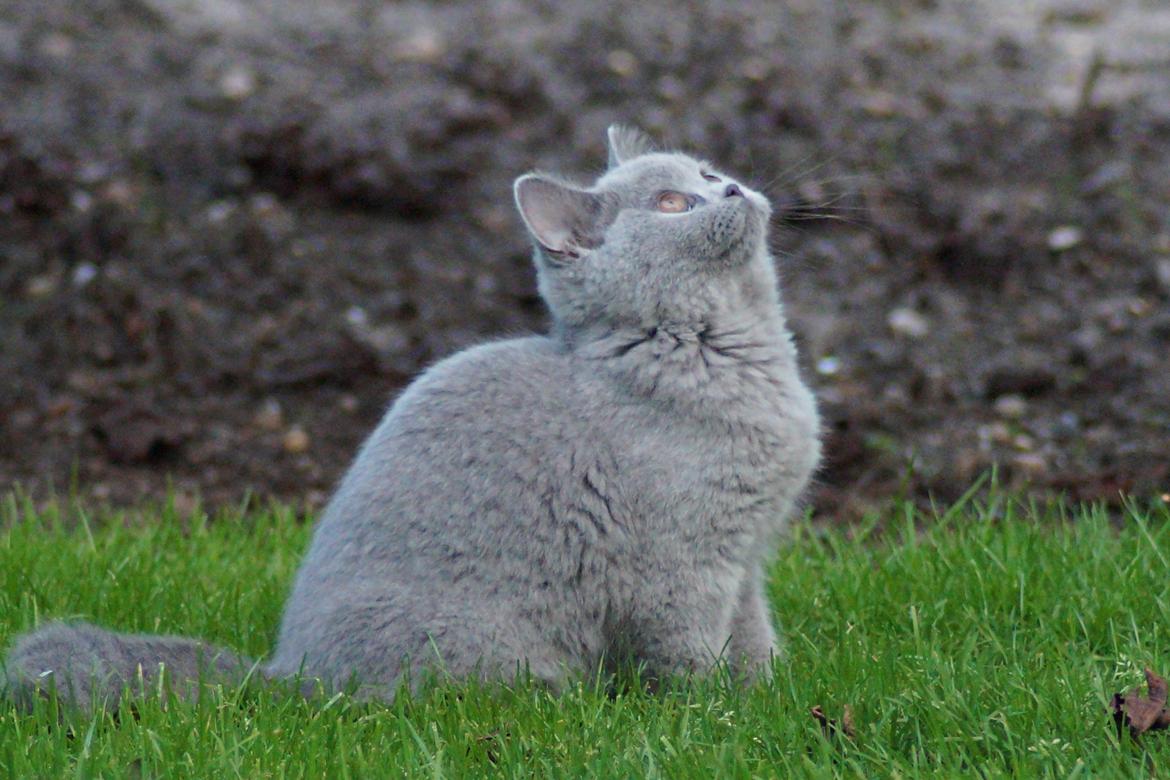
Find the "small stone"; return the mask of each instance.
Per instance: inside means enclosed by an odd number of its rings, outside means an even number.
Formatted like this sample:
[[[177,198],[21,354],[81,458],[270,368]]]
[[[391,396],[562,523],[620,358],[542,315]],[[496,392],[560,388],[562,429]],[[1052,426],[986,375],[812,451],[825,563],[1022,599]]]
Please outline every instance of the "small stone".
[[[1155,265],[1155,276],[1159,285],[1166,293],[1170,294],[1170,259],[1159,259]]]
[[[1067,411],[1060,414],[1054,427],[1055,433],[1066,435],[1071,435],[1079,433],[1081,426],[1081,422],[1079,417],[1075,412]]]
[[[896,308],[891,311],[887,318],[887,324],[894,333],[914,339],[922,338],[930,333],[930,323],[924,316],[909,308]]]
[[[102,190],[102,197],[107,201],[120,206],[127,207],[132,205],[136,197],[135,188],[127,181],[118,179],[110,181]]]
[[[1084,232],[1080,227],[1069,225],[1065,225],[1056,228],[1049,233],[1048,238],[1048,245],[1051,250],[1055,252],[1061,252],[1066,251],[1075,247],[1082,243],[1084,239]]]
[[[978,426],[978,437],[981,451],[986,452],[990,452],[993,444],[1004,444],[1011,440],[1011,432],[1008,426],[1003,421],[997,421],[987,425]]]
[[[1152,305],[1147,299],[1136,297],[1129,300],[1126,304],[1126,309],[1130,315],[1141,318],[1147,316],[1152,310]]]
[[[83,190],[74,190],[70,196],[70,204],[74,210],[80,213],[86,213],[90,211],[93,205],[93,197],[87,192]]]
[[[290,428],[286,433],[282,441],[284,452],[295,455],[302,454],[308,451],[310,444],[310,438],[304,429],[298,425]]]
[[[895,116],[898,112],[899,105],[897,96],[890,92],[882,90],[870,90],[862,95],[860,100],[863,110],[870,115],[877,118],[889,118]]]
[[[227,221],[235,210],[235,205],[229,201],[223,200],[219,200],[210,204],[206,210],[206,216],[208,221],[214,225],[221,225]]]
[[[390,355],[401,354],[409,348],[410,340],[407,334],[400,327],[390,324],[369,328],[358,329],[355,335],[361,341],[381,355]]]
[[[365,328],[369,323],[369,318],[367,312],[360,306],[355,305],[350,307],[346,310],[345,317],[346,321],[352,326],[356,328]]]
[[[625,77],[631,76],[637,71],[638,65],[638,61],[632,53],[626,50],[611,50],[607,55],[606,62],[611,71],[620,76]]]
[[[1023,433],[1019,433],[1014,436],[1011,443],[1014,448],[1023,452],[1030,452],[1035,449],[1035,439],[1030,435]]]
[[[1046,460],[1041,454],[1029,452],[1015,455],[1011,461],[1013,468],[1017,470],[1025,477],[1029,479],[1037,479],[1046,475],[1048,471],[1048,465]]]
[[[45,274],[31,278],[26,286],[26,291],[29,297],[36,298],[44,298],[54,293],[57,288],[57,280],[55,276],[50,274]]]
[[[680,79],[673,75],[667,74],[658,80],[657,91],[659,96],[668,101],[675,102],[684,98],[686,94],[686,86]]]
[[[279,401],[273,398],[269,398],[264,401],[254,417],[254,422],[257,427],[264,431],[273,432],[280,430],[284,425],[284,421],[283,412]]]
[[[743,76],[752,81],[762,82],[767,78],[769,71],[769,66],[767,60],[759,57],[749,57],[743,61],[740,69]]]
[[[821,375],[828,376],[836,375],[840,369],[840,363],[839,359],[833,356],[826,356],[817,361],[816,366],[817,373]]]
[[[220,78],[219,87],[222,94],[229,99],[236,101],[242,100],[255,92],[257,85],[255,73],[249,67],[238,64],[228,68]]]
[[[82,262],[75,267],[72,276],[72,285],[77,288],[82,288],[86,286],[96,278],[98,271],[97,267],[92,263],[86,262]]]
[[[994,409],[999,416],[1010,419],[1018,419],[1024,416],[1027,411],[1027,402],[1022,396],[1014,394],[1010,394],[1001,396],[994,401]]]
[[[397,60],[409,62],[424,63],[434,63],[440,60],[446,51],[446,43],[438,31],[430,28],[421,28],[416,30],[394,47],[393,55]]]
[[[260,192],[255,194],[250,198],[248,203],[249,207],[255,215],[261,218],[270,218],[279,214],[282,210],[280,202],[276,195],[268,192]]]

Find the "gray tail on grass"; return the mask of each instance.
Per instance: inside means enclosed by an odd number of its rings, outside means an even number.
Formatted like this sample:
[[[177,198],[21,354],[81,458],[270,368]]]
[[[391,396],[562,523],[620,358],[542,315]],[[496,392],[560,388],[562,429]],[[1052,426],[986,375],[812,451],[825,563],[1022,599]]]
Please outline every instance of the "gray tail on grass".
[[[227,649],[198,640],[171,636],[120,634],[85,623],[67,623],[55,622],[19,639],[4,664],[7,696],[22,709],[30,709],[36,698],[50,696],[54,690],[60,702],[86,710],[116,707],[124,688],[154,690],[163,674],[170,689],[183,699],[198,696],[200,683],[241,685],[258,666],[253,660]]]

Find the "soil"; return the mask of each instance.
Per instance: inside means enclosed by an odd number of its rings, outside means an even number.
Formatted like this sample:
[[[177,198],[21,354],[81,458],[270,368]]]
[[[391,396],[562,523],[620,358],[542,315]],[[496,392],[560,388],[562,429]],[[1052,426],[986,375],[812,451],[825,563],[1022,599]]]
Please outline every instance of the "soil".
[[[8,0],[0,12],[0,487],[17,484],[37,498],[70,489],[99,501],[125,506],[174,492],[176,503],[218,506],[269,496],[317,508],[398,389],[426,365],[472,342],[541,329],[546,321],[510,192],[512,178],[535,167],[592,177],[604,163],[604,127],[616,120],[639,125],[668,145],[694,150],[765,188],[781,208],[775,241],[787,309],[826,417],[827,458],[811,500],[818,517],[848,521],[899,496],[953,500],[994,464],[1001,482],[1023,489],[1115,503],[1123,493],[1157,498],[1170,489],[1170,10],[1155,0],[792,2],[549,3],[532,0],[388,4],[369,0]]]

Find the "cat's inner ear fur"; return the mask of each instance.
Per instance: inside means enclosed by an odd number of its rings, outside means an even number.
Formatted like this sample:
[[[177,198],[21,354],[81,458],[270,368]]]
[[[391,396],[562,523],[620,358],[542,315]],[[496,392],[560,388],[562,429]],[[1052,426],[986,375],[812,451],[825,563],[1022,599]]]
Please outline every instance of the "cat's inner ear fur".
[[[597,195],[539,174],[528,174],[516,180],[514,190],[517,207],[530,233],[542,247],[558,257],[577,258],[582,250],[594,248],[601,243],[601,219],[603,208],[602,199]]]
[[[611,170],[634,158],[651,151],[653,147],[651,140],[642,132],[635,128],[614,124],[607,129],[608,145],[608,165]]]

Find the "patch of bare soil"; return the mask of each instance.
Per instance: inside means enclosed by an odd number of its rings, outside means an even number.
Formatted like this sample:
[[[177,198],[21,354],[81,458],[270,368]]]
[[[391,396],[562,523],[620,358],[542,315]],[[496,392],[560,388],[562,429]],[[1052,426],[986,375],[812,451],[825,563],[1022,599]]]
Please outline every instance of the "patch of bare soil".
[[[789,313],[826,414],[827,460],[813,499],[821,516],[847,520],[895,495],[953,499],[994,462],[1009,483],[1086,499],[1116,500],[1120,491],[1157,495],[1170,488],[1170,213],[1165,182],[1170,180],[1170,14],[1159,3],[1054,0],[1030,4],[892,0],[881,4],[529,2],[394,3],[143,0],[12,0],[0,8],[0,484],[19,483],[38,495],[70,486],[119,504],[176,493],[234,505],[248,492],[318,505],[397,390],[428,363],[474,341],[540,329],[545,321],[510,194],[511,178],[534,167],[592,175],[603,163],[605,125],[627,120],[765,186],[785,213],[775,238]]]

